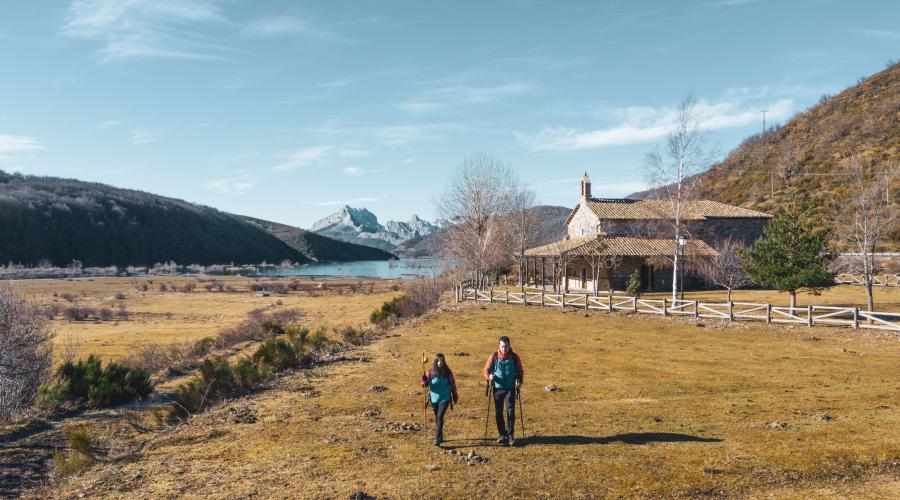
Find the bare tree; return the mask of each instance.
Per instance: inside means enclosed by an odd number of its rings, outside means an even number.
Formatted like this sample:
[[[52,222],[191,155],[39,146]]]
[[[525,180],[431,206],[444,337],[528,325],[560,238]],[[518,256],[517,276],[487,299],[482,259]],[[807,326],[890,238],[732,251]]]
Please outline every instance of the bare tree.
[[[601,270],[606,269],[610,271],[610,282],[609,286],[612,290],[612,271],[616,266],[620,265],[623,259],[621,255],[613,255],[606,253],[608,246],[602,237],[598,237],[597,243],[588,246],[578,254],[583,258],[591,268],[593,285],[593,291],[595,296],[599,294],[599,279]]]
[[[534,213],[531,209],[535,206],[535,192],[520,185],[515,190],[511,199],[511,213],[508,218],[509,228],[509,233],[515,243],[515,252],[518,271],[518,278],[520,290],[524,293],[524,278],[525,250],[533,244],[537,236],[534,229],[537,221]]]
[[[446,252],[468,271],[473,273],[478,285],[487,277],[493,275],[508,264],[512,254],[508,226],[503,221],[511,212],[512,200],[517,190],[517,184],[509,167],[486,153],[479,153],[465,159],[455,172],[444,193],[436,204],[441,217],[449,222],[443,247]]]
[[[48,326],[48,321],[38,304],[27,301],[18,295],[9,286],[0,286],[0,421],[7,422],[17,420],[27,413],[34,402],[39,385],[49,377],[52,364],[52,331]]]
[[[752,283],[744,270],[741,255],[747,249],[740,243],[729,238],[718,242],[715,246],[717,256],[700,259],[693,259],[696,263],[693,267],[699,275],[712,284],[727,290],[727,301],[731,303],[733,290]]]
[[[698,175],[710,161],[703,151],[703,139],[700,129],[701,120],[696,101],[692,95],[688,95],[679,105],[674,124],[667,136],[666,146],[664,150],[658,150],[647,155],[646,162],[646,172],[648,183],[652,187],[658,202],[656,209],[659,213],[660,219],[667,222],[674,240],[688,236],[688,230],[685,225],[685,215],[690,201],[696,198]],[[678,245],[669,258],[673,268],[672,291],[672,301],[677,299],[679,267]]]
[[[873,279],[878,271],[874,255],[880,240],[894,230],[900,217],[900,207],[891,193],[891,184],[900,177],[900,171],[895,163],[885,165],[856,154],[847,159],[847,175],[846,185],[849,190],[848,195],[842,198],[839,206],[833,206],[837,235],[855,251],[860,254],[860,259],[850,259],[850,270],[861,275],[867,295],[867,308],[870,313],[874,309],[873,288]]]

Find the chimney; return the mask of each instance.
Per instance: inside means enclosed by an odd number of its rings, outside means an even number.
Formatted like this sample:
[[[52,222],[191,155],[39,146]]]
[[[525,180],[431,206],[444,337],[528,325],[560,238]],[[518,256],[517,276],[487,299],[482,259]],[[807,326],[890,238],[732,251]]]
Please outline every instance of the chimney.
[[[591,197],[591,182],[586,172],[585,172],[583,177],[581,181],[581,196],[582,200],[589,200]]]

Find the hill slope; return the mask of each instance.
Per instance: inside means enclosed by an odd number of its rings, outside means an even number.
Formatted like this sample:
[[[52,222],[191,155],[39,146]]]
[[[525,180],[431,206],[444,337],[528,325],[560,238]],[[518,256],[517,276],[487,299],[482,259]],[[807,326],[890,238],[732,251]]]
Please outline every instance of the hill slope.
[[[896,64],[831,97],[824,96],[820,102],[806,111],[797,115],[784,125],[750,137],[725,159],[700,175],[700,197],[767,212],[774,213],[792,193],[820,208],[826,224],[833,219],[828,209],[830,202],[838,202],[845,192],[844,179],[845,159],[855,153],[879,162],[886,168],[900,169],[900,64]],[[889,238],[896,244],[900,239],[900,227]],[[630,197],[648,197],[648,191]]]
[[[35,265],[44,259],[59,267],[77,259],[87,266],[126,265],[145,265],[172,260],[182,264],[250,264],[288,260],[299,263],[314,261],[389,259],[391,255],[377,250],[344,243],[277,223],[246,218],[184,201],[134,190],[122,189],[102,184],[61,178],[12,175],[0,171],[0,261]]]
[[[368,260],[387,260],[396,256],[383,250],[369,246],[346,242],[327,237],[316,233],[291,226],[249,217],[243,216],[245,220],[260,227],[312,260],[317,261],[345,261]]]

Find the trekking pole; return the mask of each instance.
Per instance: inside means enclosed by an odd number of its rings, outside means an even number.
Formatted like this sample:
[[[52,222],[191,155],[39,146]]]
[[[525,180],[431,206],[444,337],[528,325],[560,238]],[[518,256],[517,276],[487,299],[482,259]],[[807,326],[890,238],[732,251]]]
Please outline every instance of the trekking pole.
[[[426,386],[424,392],[423,390],[424,396],[424,403],[423,410],[425,419],[427,424],[428,413],[427,412],[429,400],[428,393],[428,387]],[[427,360],[424,350],[422,356],[423,374],[423,378],[427,373],[425,367]]]
[[[522,436],[524,439],[526,432],[523,405],[521,395],[521,389],[517,387],[517,394],[519,403],[520,411],[520,416],[522,423]]]
[[[487,410],[485,422],[484,433],[484,439],[487,440],[488,438],[487,432],[489,423],[488,425],[490,415],[491,401],[490,394],[491,382],[489,379],[486,384],[485,390],[485,394],[487,402]]]

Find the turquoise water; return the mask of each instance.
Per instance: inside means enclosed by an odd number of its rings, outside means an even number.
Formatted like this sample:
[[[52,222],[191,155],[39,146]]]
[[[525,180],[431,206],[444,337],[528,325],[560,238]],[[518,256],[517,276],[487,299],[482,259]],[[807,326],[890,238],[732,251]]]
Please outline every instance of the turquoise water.
[[[447,261],[440,259],[401,259],[388,261],[357,261],[337,263],[317,264],[311,264],[290,268],[268,268],[259,273],[264,276],[315,276],[330,279],[361,278],[402,279],[411,279],[419,277],[432,277],[441,273],[442,267]]]

